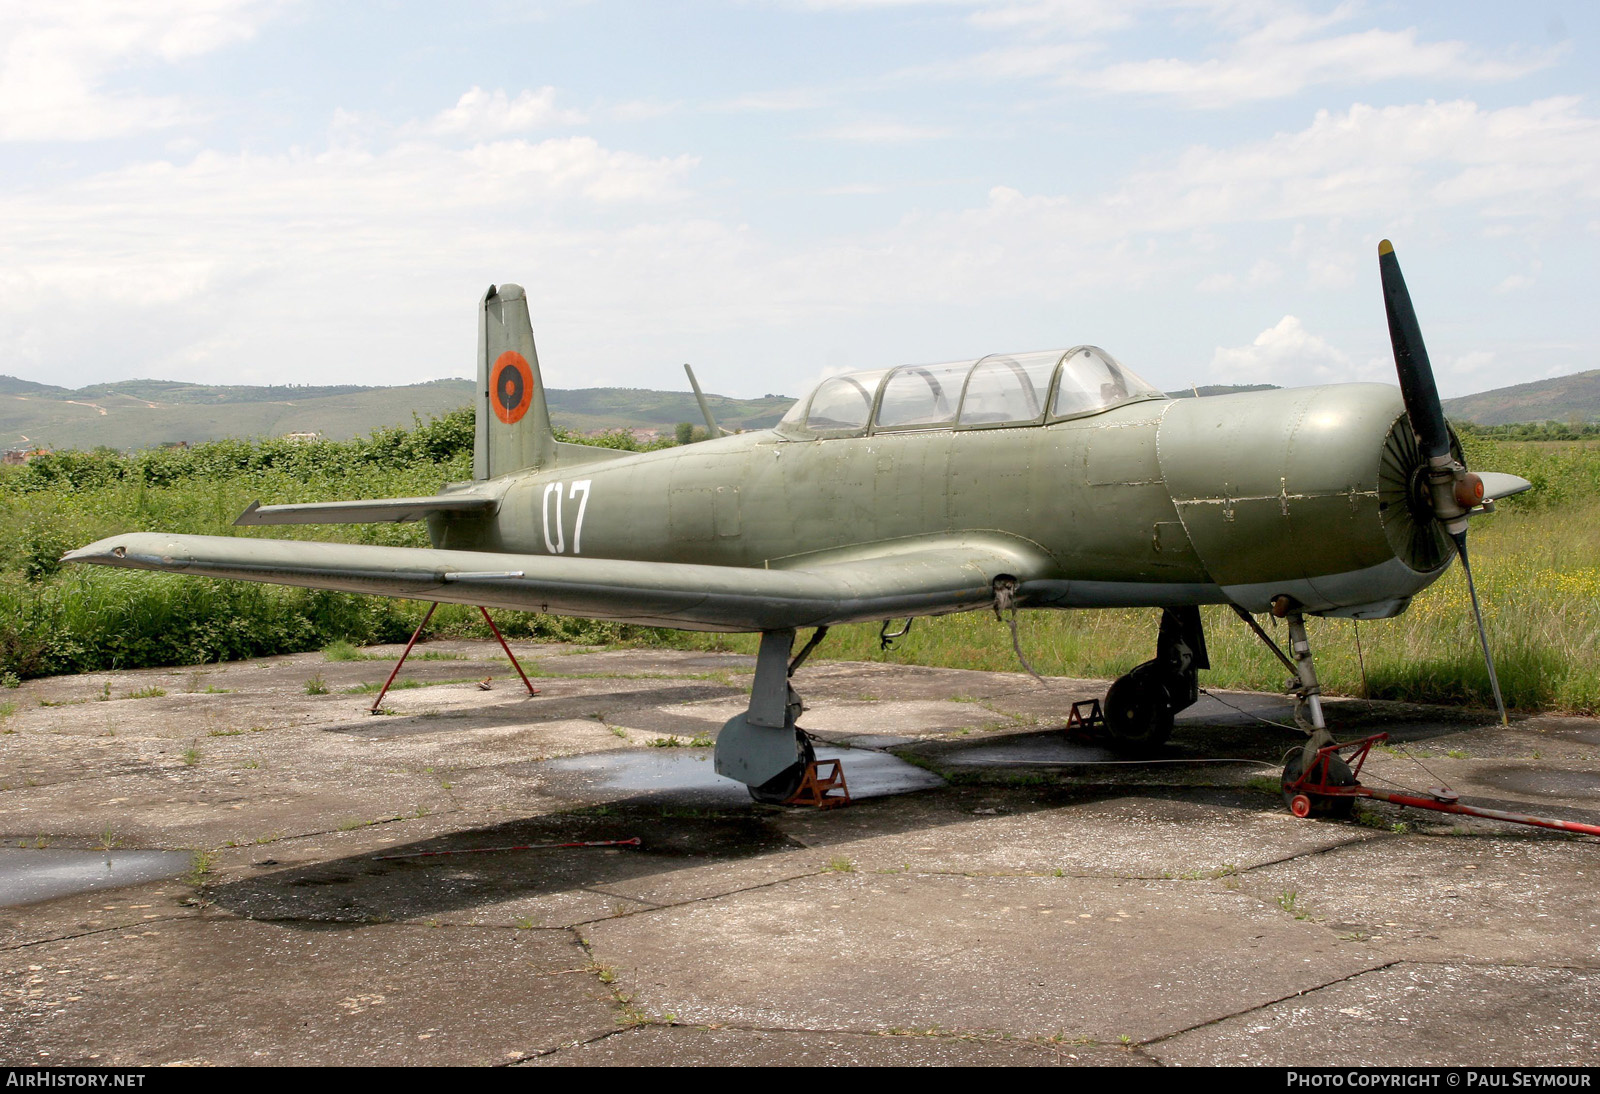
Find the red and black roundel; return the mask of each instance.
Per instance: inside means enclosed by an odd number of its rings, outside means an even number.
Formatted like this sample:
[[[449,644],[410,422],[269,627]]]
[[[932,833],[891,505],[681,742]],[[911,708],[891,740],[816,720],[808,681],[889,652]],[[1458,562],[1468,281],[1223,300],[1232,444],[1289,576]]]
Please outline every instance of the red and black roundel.
[[[534,379],[529,364],[523,356],[515,351],[506,351],[499,356],[491,370],[490,383],[490,401],[496,416],[505,424],[514,424],[522,418],[530,405],[534,389]]]

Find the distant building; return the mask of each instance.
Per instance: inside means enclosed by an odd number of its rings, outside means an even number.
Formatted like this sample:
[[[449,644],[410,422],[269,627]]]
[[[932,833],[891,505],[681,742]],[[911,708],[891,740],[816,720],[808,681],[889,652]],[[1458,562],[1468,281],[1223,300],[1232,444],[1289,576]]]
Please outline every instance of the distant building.
[[[284,435],[284,439],[292,441],[303,442],[315,441],[321,439],[321,433],[312,431],[314,432],[291,432]]]
[[[36,457],[50,454],[51,450],[43,447],[34,447],[32,448],[21,448],[6,450],[0,457],[0,464],[9,466],[26,464]]]

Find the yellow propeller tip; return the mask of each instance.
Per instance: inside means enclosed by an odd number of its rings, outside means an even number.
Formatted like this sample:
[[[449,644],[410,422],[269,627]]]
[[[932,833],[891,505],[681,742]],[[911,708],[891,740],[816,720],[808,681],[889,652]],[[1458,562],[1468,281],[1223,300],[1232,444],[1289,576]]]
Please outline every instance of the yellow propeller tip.
[[[1385,239],[1380,241],[1378,249],[1380,256],[1393,253],[1393,247],[1389,240]]]

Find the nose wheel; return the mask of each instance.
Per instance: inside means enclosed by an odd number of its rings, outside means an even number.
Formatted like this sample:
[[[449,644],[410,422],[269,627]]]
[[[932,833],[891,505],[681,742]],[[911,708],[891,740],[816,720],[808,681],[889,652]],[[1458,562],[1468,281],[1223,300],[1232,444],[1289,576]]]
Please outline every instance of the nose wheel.
[[[1325,730],[1305,745],[1293,749],[1283,770],[1281,786],[1285,803],[1293,815],[1302,818],[1315,815],[1347,819],[1352,813],[1355,800],[1354,796],[1320,793],[1308,788],[1308,784],[1329,787],[1351,787],[1358,784],[1352,767],[1334,751],[1324,750],[1323,745],[1332,745],[1332,738]],[[1307,752],[1311,754],[1312,778],[1305,779]]]

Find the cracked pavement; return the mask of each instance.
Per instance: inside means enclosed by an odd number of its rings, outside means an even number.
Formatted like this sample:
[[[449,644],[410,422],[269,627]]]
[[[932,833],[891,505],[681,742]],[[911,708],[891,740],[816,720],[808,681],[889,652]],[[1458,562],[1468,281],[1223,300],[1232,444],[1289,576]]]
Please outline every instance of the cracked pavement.
[[[746,699],[753,659],[729,654],[520,646],[544,693],[530,700],[492,643],[425,643],[376,717],[365,711],[399,649],[379,646],[358,662],[311,654],[209,666],[39,679],[3,696],[17,708],[0,721],[0,1059],[9,1064],[338,1063],[569,1066],[596,1064],[1595,1064],[1600,996],[1600,840],[1366,802],[1355,821],[1293,819],[1277,791],[1289,708],[1279,697],[1219,692],[1185,712],[1161,763],[1133,764],[1061,730],[1072,701],[1102,695],[1105,682],[813,659],[796,678],[821,754],[841,757],[856,802],[825,812],[760,806],[711,771],[710,739]],[[1471,802],[1594,822],[1600,818],[1600,721],[1544,715],[1500,727],[1485,713],[1334,699],[1328,717],[1340,739],[1388,729],[1397,747],[1373,752],[1365,778],[1421,788],[1447,782]],[[639,848],[546,846],[640,837]]]

